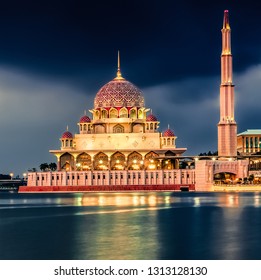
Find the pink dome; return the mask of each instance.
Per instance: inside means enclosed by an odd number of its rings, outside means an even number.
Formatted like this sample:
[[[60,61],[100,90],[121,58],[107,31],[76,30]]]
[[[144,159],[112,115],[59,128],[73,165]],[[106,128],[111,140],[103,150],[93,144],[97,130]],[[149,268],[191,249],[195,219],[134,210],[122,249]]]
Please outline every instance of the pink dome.
[[[116,78],[109,82],[102,87],[98,92],[94,100],[94,108],[117,107],[144,107],[144,98],[141,91],[135,86],[131,83],[123,78]]]
[[[150,121],[155,122],[157,121],[157,118],[153,115],[151,114],[147,116],[146,121]]]
[[[73,136],[71,132],[67,131],[65,132],[64,132],[61,138],[73,138]]]
[[[90,118],[86,115],[82,116],[79,122],[82,123],[90,123],[91,122]]]
[[[173,131],[172,130],[168,128],[165,132],[164,130],[163,137],[174,137],[175,136]]]

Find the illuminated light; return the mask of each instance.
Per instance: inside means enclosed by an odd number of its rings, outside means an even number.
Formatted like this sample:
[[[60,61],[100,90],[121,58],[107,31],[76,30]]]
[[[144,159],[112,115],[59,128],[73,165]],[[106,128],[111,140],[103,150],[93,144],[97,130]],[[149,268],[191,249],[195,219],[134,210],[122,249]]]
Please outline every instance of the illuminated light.
[[[136,206],[139,205],[139,201],[138,196],[135,196],[132,198],[133,204],[134,205]]]
[[[229,161],[232,161],[232,158],[229,158]]]
[[[214,161],[217,159],[214,157],[211,159]]]
[[[156,206],[157,205],[156,196],[155,195],[151,195],[150,197],[149,195],[148,202],[149,206]]]
[[[168,205],[170,204],[170,197],[168,196],[166,197],[165,198],[165,204]]]
[[[200,159],[197,157],[196,156],[195,161],[198,161]]]
[[[134,158],[133,163],[136,164],[137,162],[136,158],[135,160]]]
[[[141,197],[140,198],[140,204],[143,205],[145,204],[145,197],[143,196]]]
[[[99,163],[102,164],[103,162],[103,160],[99,160]]]
[[[144,163],[142,159],[140,162],[140,164],[143,164]]]
[[[149,169],[155,169],[156,165],[154,164],[149,164],[148,168],[149,166]]]
[[[194,200],[194,207],[199,207],[200,205],[200,198],[199,197],[195,197]]]

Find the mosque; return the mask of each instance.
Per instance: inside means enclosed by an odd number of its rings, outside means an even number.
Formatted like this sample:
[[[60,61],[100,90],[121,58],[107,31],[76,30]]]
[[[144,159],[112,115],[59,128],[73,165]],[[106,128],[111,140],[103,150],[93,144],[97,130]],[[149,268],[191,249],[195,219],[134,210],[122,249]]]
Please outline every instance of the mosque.
[[[110,191],[133,190],[188,190],[213,191],[213,183],[217,175],[228,174],[232,178],[242,178],[248,176],[248,161],[237,157],[237,126],[234,115],[234,92],[231,45],[231,33],[228,10],[225,10],[222,33],[220,104],[220,120],[218,124],[218,157],[211,159],[201,159],[196,156],[190,159],[195,164],[184,169],[180,169],[180,159],[184,158],[183,153],[188,149],[175,146],[177,137],[172,129],[160,131],[158,116],[153,115],[151,110],[145,107],[145,101],[141,90],[122,76],[120,65],[120,56],[118,52],[118,66],[116,77],[101,88],[95,96],[93,108],[89,110],[91,116],[85,113],[77,124],[80,132],[74,135],[67,129],[60,138],[60,149],[50,151],[57,159],[57,172],[32,172],[28,174],[28,183],[26,187],[22,187],[21,191]]]

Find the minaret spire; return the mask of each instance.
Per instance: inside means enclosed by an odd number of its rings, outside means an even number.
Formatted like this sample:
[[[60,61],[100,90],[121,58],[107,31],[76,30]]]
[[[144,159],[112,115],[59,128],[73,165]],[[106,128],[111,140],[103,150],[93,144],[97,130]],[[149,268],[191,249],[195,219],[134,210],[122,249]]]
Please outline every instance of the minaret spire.
[[[228,10],[225,10],[224,13],[222,33],[222,42],[221,65],[221,74],[220,97],[220,120],[218,126],[218,155],[231,157],[237,155],[237,143],[236,145],[237,137],[237,125],[234,118],[234,96],[233,73],[232,63],[231,42],[231,31],[229,23],[229,14]]]
[[[223,29],[230,29],[229,22],[229,11],[227,10],[224,11],[223,25]]]
[[[122,76],[120,66],[120,52],[118,49],[118,58],[117,71],[117,75],[115,79],[116,80],[124,80],[124,78]]]

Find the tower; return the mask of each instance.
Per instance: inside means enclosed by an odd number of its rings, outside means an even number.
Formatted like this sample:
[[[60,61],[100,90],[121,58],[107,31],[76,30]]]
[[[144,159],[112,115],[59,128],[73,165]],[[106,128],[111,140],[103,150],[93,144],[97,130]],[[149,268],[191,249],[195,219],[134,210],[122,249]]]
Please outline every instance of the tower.
[[[234,116],[234,89],[232,73],[232,64],[231,41],[231,31],[229,23],[229,14],[228,9],[224,11],[223,27],[221,31],[222,33],[222,42],[221,65],[221,74],[220,97],[220,120],[218,124],[218,155],[226,157],[232,157],[237,155],[237,125]]]

